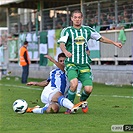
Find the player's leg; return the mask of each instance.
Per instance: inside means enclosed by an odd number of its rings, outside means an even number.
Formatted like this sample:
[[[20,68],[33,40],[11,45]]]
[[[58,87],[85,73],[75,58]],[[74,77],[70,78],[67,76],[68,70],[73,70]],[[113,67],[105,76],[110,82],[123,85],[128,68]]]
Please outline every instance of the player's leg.
[[[70,87],[68,91],[68,99],[72,102],[74,102],[75,97],[76,93],[76,91],[78,84],[78,79],[74,77],[77,77],[76,74],[77,76],[77,72],[72,70],[70,72],[69,70],[68,77],[70,81]],[[75,75],[76,76],[74,76],[74,75]]]
[[[59,105],[71,110],[72,109],[74,105],[70,100],[66,98],[62,95],[63,96],[58,97],[58,101]]]
[[[36,106],[32,108],[28,108],[26,111],[27,113],[31,113],[42,114],[46,112],[49,113],[55,113],[59,112],[59,108],[60,108],[58,103],[50,103],[46,104],[44,107],[40,108],[39,106]]]
[[[43,108],[35,108],[31,111],[34,113],[38,113],[42,114],[46,112],[47,113],[58,113],[59,112],[59,108],[60,108],[58,103],[51,102],[51,103],[46,104]]]
[[[41,97],[41,101],[46,104],[47,103],[49,103],[54,102],[59,104],[59,105],[64,107],[68,109],[71,109],[74,105],[71,101],[64,97],[60,91],[59,93],[59,89],[55,88],[55,89],[50,88],[52,87],[45,87],[45,88],[42,93]]]
[[[84,89],[81,94],[80,101],[86,101],[89,97],[92,92],[93,86],[91,75],[90,73],[84,73],[80,76],[81,80],[81,81],[84,87]]]
[[[82,92],[80,99],[80,101],[86,101],[89,97],[92,92],[93,87],[91,86],[85,86],[83,91]],[[82,111],[85,113],[89,112],[88,111],[88,105],[86,105],[82,107]]]
[[[55,93],[52,97],[52,102],[56,102],[57,101],[59,105],[64,107],[68,109],[66,111],[65,114],[75,113],[80,107],[84,107],[87,103],[86,101],[81,102],[75,105],[68,99],[61,94],[61,92],[59,92]]]
[[[74,102],[75,97],[76,93],[76,91],[78,84],[78,78],[77,80],[78,74],[78,70],[77,66],[76,66],[73,64],[65,64],[66,67],[65,68],[67,75],[68,79],[70,82],[70,87],[68,91],[68,97],[67,98],[72,102]]]
[[[89,97],[92,92],[93,88],[92,86],[84,86],[84,90],[82,92],[80,99],[80,101],[86,101]]]
[[[46,86],[43,90],[41,94],[41,102],[45,104],[46,104],[51,102],[51,98],[50,95],[53,96],[51,95],[55,95],[53,94],[57,92],[55,92],[56,90],[51,88],[50,86]]]
[[[92,92],[93,87],[92,78],[92,73],[88,70],[90,69],[85,68],[87,69],[83,68],[89,72],[82,71],[84,72],[80,73],[80,77],[79,75],[80,78],[79,79],[82,83],[84,87],[84,91],[83,89],[80,99],[80,101],[86,101],[89,97]],[[85,114],[88,110],[88,107],[86,106],[82,108],[82,110]]]
[[[26,113],[33,113],[33,110],[36,109],[38,110],[37,113],[41,113],[41,109],[40,106],[36,105],[38,106],[32,107],[28,107],[26,111]]]
[[[58,99],[58,103],[56,102],[47,103],[43,108],[41,108],[38,106],[36,106],[32,108],[29,108],[25,111],[28,113],[33,113],[42,114],[46,112],[49,113],[58,113],[60,108],[60,106],[66,107],[67,108],[67,112],[66,110],[65,114],[69,114],[74,113],[81,107],[82,108],[87,105],[87,102],[86,101],[80,102],[79,103],[75,105],[69,100],[63,96],[60,96]]]
[[[43,114],[44,112],[51,113],[51,112],[53,113],[57,113],[59,110],[59,106],[62,106],[70,110],[69,114],[70,113],[71,113],[79,109],[79,106],[74,107],[74,105],[70,100],[66,98],[58,91],[58,93],[56,90],[55,92],[50,94],[47,100],[45,98],[45,101],[49,101],[49,103],[48,103],[42,108],[35,107],[33,108],[27,108],[29,109],[25,112],[30,113],[38,113]],[[72,108],[72,112],[71,110]]]
[[[58,99],[58,101],[59,105],[64,107],[68,109],[66,110],[65,114],[69,114],[74,113],[81,107],[81,108],[87,106],[88,103],[85,101],[79,102],[79,103],[74,105],[71,101],[63,96],[60,96]]]
[[[48,99],[51,92],[49,88],[47,87],[46,86],[42,92],[41,97],[42,104],[43,103],[46,105],[42,108],[38,107],[40,106],[36,106],[32,108],[31,108],[27,107],[29,108],[25,111],[28,113],[34,113],[43,114],[48,108],[50,101],[49,103],[49,99]]]
[[[41,100],[43,104],[44,102],[45,106],[43,108],[39,108],[35,106],[34,108],[28,108],[26,112],[29,113],[31,112],[36,113],[41,113],[41,114],[45,112],[48,108],[51,102],[51,99],[50,94],[52,97],[52,93],[54,96],[55,91],[54,93],[55,90],[52,90],[52,88],[48,86],[46,86],[43,90],[41,96]]]
[[[92,91],[93,87],[92,88],[93,84],[92,79],[93,81],[91,69],[89,66],[84,66],[86,67],[80,67],[79,70],[80,74],[79,75],[79,79],[84,87],[84,91],[83,89],[80,99],[80,101],[86,101],[90,95]]]
[[[53,95],[50,95],[51,98],[52,96],[51,101],[54,102],[58,102],[59,105],[71,110],[73,108],[74,104],[68,99],[63,96],[61,92],[57,91],[59,92],[57,92]]]
[[[59,104],[57,103],[51,103],[48,107],[46,111],[48,113],[58,113],[60,108]]]
[[[68,99],[72,102],[74,103],[75,95],[76,95],[76,91],[78,84],[78,79],[76,78],[72,79],[70,81],[70,87],[68,91]]]

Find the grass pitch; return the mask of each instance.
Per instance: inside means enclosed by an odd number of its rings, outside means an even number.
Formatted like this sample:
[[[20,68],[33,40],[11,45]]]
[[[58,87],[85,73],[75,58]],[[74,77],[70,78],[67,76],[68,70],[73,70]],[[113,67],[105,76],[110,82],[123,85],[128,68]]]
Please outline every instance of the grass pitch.
[[[15,113],[12,108],[12,105],[15,100],[20,98],[25,99],[28,103],[30,108],[36,105],[44,106],[40,100],[40,96],[43,88],[39,87],[27,86],[20,83],[20,79],[16,81],[15,77],[11,77],[9,81],[4,77],[0,82],[0,132],[3,133],[112,133],[111,128],[112,125],[124,125],[133,124],[133,112],[132,108],[133,102],[133,88],[130,86],[106,86],[108,85],[94,83],[94,88],[92,94],[88,100],[89,106],[89,110],[87,114],[82,113],[81,109],[75,114],[65,115],[64,112],[66,109],[62,107],[59,114],[35,114],[31,113],[19,114]],[[79,98],[76,96],[75,103],[79,103]],[[29,79],[29,81],[36,81],[36,79]],[[38,81],[42,81],[40,78]]]

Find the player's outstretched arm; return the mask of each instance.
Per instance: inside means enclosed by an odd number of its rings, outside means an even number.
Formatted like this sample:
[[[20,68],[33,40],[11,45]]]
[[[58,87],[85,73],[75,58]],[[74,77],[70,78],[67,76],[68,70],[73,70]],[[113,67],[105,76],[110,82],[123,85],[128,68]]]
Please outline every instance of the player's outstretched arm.
[[[63,71],[64,71],[64,66],[62,65],[49,55],[45,55],[44,57],[48,58],[50,61],[54,63],[57,67]]]
[[[39,82],[28,82],[26,85],[32,86],[31,85],[35,86],[39,86],[43,87],[47,86],[49,82],[46,80],[45,81]]]
[[[118,47],[121,48],[122,48],[122,44],[118,42],[115,42],[103,36],[102,36],[99,41],[104,43],[113,44]]]
[[[71,53],[68,51],[67,51],[64,43],[60,43],[60,47],[62,51],[66,56],[66,57],[70,57],[68,58],[72,57],[72,53]]]

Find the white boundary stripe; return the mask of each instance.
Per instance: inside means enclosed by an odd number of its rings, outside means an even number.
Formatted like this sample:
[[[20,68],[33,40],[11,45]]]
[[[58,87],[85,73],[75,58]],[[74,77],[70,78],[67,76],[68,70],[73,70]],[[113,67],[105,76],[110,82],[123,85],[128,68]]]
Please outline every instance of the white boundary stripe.
[[[12,85],[8,84],[0,84],[0,86],[5,86],[18,88],[23,88],[35,90],[42,90],[44,89],[37,88],[33,88],[25,86]]]
[[[90,95],[93,96],[97,96],[104,97],[108,97],[121,98],[129,98],[133,99],[133,96],[126,96],[114,95]]]
[[[8,84],[0,84],[0,86],[6,86],[11,87],[22,88],[36,90],[42,90],[44,89],[37,88],[33,88],[25,86],[12,85]],[[130,98],[133,99],[133,96],[127,96],[113,95],[93,95],[93,94],[90,96],[95,96],[104,97],[108,97],[121,98],[128,98],[126,99]]]

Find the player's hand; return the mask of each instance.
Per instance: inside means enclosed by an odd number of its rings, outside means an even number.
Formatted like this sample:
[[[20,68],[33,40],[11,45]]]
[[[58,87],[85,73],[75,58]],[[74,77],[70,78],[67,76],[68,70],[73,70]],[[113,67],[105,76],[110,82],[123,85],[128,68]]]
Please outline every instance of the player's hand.
[[[53,59],[50,55],[44,55],[44,57],[48,58],[51,62]]]
[[[114,45],[120,48],[122,48],[122,44],[118,42],[117,41]]]
[[[36,82],[29,82],[25,85],[30,85],[28,86],[33,85],[34,85],[34,86],[38,83]]]

